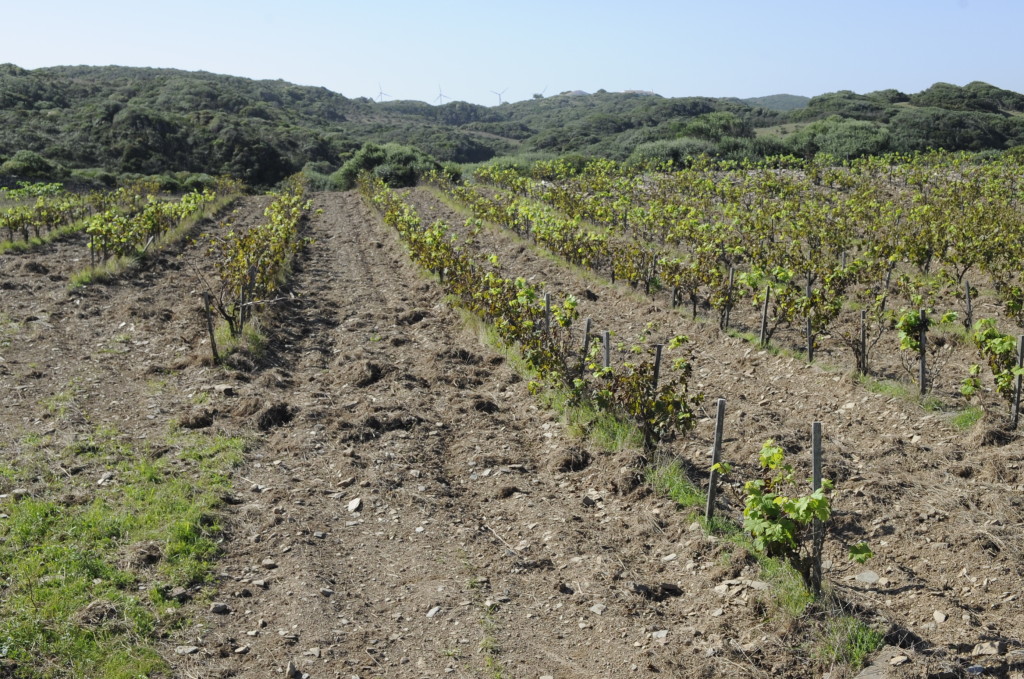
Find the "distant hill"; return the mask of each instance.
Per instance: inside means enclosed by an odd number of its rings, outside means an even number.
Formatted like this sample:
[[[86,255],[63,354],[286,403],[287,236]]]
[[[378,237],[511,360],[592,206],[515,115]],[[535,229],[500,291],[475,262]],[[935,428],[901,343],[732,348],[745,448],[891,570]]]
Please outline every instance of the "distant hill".
[[[485,160],[508,148],[507,144],[483,144],[442,115],[392,115],[388,108],[365,98],[351,99],[323,88],[299,86],[282,81],[266,81],[169,69],[76,66],[26,70],[10,64],[0,65],[0,164],[20,151],[38,154],[51,164],[69,169],[90,168],[117,174],[134,173],[150,175],[171,172],[230,174],[256,185],[272,184],[314,162],[335,166],[367,141],[401,141],[415,144],[440,157],[460,161]],[[459,108],[450,104],[443,108],[449,112]]]
[[[805,108],[811,98],[797,95],[783,94],[776,94],[765,96],[741,99],[742,102],[754,107],[761,107],[776,111],[790,111],[798,109]]]
[[[9,63],[0,65],[0,182],[24,177],[109,182],[122,175],[229,174],[255,185],[270,185],[304,168],[313,176],[327,177],[367,142],[409,145],[443,162],[474,163],[504,156],[532,159],[570,154],[618,159],[679,161],[700,153],[739,159],[789,153],[806,156],[825,151],[841,158],[893,150],[910,151],[942,147],[951,150],[1001,150],[1024,143],[1024,96],[977,81],[964,87],[941,83],[913,96],[892,89],[863,94],[843,90],[808,98],[782,94],[748,99],[697,97],[668,98],[646,91],[586,93],[578,90],[490,107],[453,100],[437,107],[420,101],[384,101],[346,97],[323,88],[174,69],[70,66],[25,70]]]

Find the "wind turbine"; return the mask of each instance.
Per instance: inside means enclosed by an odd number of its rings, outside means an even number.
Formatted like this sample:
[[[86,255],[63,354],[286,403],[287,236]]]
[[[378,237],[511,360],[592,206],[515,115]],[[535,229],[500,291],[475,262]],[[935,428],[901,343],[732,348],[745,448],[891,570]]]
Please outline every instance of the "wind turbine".
[[[439,84],[439,94],[435,101],[439,104],[443,104],[443,99],[452,99],[444,94]]]
[[[500,92],[492,90],[491,92],[497,95],[498,96],[499,106],[502,104],[502,95],[506,92],[508,88],[506,88]]]
[[[378,99],[379,102],[382,102],[384,96],[392,97],[391,96],[391,95],[383,92],[382,87],[380,83],[378,83],[379,88]]]

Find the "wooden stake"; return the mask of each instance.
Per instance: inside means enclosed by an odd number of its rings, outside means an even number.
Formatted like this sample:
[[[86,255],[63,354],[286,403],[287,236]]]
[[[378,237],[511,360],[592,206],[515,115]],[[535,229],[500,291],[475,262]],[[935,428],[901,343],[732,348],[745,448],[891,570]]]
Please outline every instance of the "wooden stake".
[[[582,375],[586,368],[586,361],[589,351],[589,346],[591,338],[591,326],[592,322],[590,317],[585,320],[585,326],[581,359],[581,364],[580,371]]]
[[[761,319],[759,341],[760,346],[762,347],[766,346],[767,332],[767,320],[771,288],[768,285],[765,292],[765,298],[762,310]]]
[[[809,316],[806,320],[806,326],[805,330],[806,340],[807,358],[809,364],[814,361],[814,338],[813,334],[812,321]]]
[[[216,344],[214,328],[212,317],[211,302],[210,294],[205,290],[202,294],[207,327],[211,344],[212,356],[214,364],[219,364],[219,354]]]
[[[732,294],[734,282],[735,271],[734,267],[730,267],[729,272],[724,315],[722,330],[727,331],[729,326],[732,302]]]
[[[810,364],[814,359],[814,344],[813,327],[811,315],[812,311],[809,311],[806,320],[806,327],[805,331],[806,337],[807,359]],[[810,300],[813,292],[811,286],[810,278],[808,278],[805,291],[806,297]]]
[[[551,302],[550,293],[545,293],[544,297],[545,311],[545,317],[544,326],[545,334],[550,334],[551,318]]]
[[[920,328],[919,335],[919,377],[920,389],[919,393],[921,397],[925,396],[927,391],[926,382],[926,336],[927,314],[925,309],[919,309]]]
[[[1012,429],[1016,429],[1018,425],[1021,399],[1022,395],[1022,376],[1018,374],[1015,381],[1015,386],[1013,408],[1011,419],[1011,423]],[[1020,369],[1024,368],[1024,334],[1018,337],[1018,347],[1017,368]]]
[[[971,287],[969,281],[965,281],[965,299],[966,311],[965,328],[969,331],[973,324],[973,313],[972,304]]]
[[[822,477],[822,427],[821,422],[816,421],[812,423],[812,490],[816,491],[821,487]]]
[[[240,335],[245,326],[246,308],[246,285],[244,284],[239,288],[238,311],[238,332]]]
[[[866,310],[861,310],[860,329],[860,342],[861,348],[859,369],[862,374],[867,375],[868,371],[867,342],[867,333]]]
[[[611,348],[610,343],[610,332],[605,330],[603,335],[604,355],[604,359],[603,363],[605,368],[610,367],[610,352]]]
[[[721,397],[717,402],[715,431],[713,448],[712,453],[712,468],[710,474],[708,493],[705,514],[706,521],[711,521],[714,514],[714,508],[717,494],[718,472],[715,466],[720,463],[724,426],[724,420],[726,401]]]
[[[824,540],[824,523],[818,519],[814,519],[812,526],[813,535],[811,575],[811,588],[815,593],[819,593],[821,589],[822,576],[821,569],[822,552]],[[812,491],[820,490],[822,483],[822,427],[821,422],[813,422],[811,435],[812,443]]]
[[[656,391],[658,387],[662,356],[663,345],[658,343],[655,347],[655,357],[653,374],[652,385],[652,390]]]

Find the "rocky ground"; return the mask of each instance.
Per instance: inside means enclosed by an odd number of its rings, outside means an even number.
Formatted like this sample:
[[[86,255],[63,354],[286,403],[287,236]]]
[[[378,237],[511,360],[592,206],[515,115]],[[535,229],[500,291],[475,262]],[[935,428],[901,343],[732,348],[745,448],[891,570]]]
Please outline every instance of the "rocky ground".
[[[413,267],[397,239],[354,193],[317,194],[307,234],[314,240],[297,263],[287,297],[262,316],[270,344],[261,358],[236,357],[225,367],[212,366],[200,300],[203,247],[189,244],[110,284],[68,291],[67,276],[82,263],[80,242],[0,259],[5,344],[0,349],[0,438],[8,455],[22,455],[26,434],[47,435],[58,448],[108,422],[133,440],[157,439],[174,423],[247,437],[249,444],[221,518],[223,529],[216,584],[190,593],[187,622],[163,639],[160,650],[181,677],[420,677],[845,676],[852,672],[820,654],[820,632],[830,615],[845,609],[887,633],[886,646],[873,657],[875,676],[1024,676],[1024,489],[1022,444],[989,421],[966,433],[911,402],[868,391],[844,369],[763,351],[633,291],[571,269],[503,233],[484,229],[475,242],[482,253],[497,255],[505,272],[547,282],[550,291],[577,295],[583,316],[628,342],[653,320],[660,336],[689,335],[696,387],[707,397],[697,429],[661,452],[694,470],[708,469],[714,398],[727,399],[725,458],[749,472],[762,442],[772,437],[793,452],[805,451],[812,420],[824,423],[826,476],[836,481],[835,514],[826,546],[826,574],[834,603],[814,605],[795,620],[779,609],[776,588],[751,555],[729,540],[704,534],[691,515],[646,486],[636,449],[610,453],[580,439],[533,395],[504,352],[485,344],[480,330],[448,305],[437,283]],[[427,190],[409,196],[426,220],[464,221]],[[865,567],[849,564],[845,550],[865,539],[877,554]],[[264,201],[253,197],[240,205],[236,225],[258,220]],[[739,494],[727,483],[719,512],[738,517]],[[59,418],[45,404],[70,391],[75,395]]]

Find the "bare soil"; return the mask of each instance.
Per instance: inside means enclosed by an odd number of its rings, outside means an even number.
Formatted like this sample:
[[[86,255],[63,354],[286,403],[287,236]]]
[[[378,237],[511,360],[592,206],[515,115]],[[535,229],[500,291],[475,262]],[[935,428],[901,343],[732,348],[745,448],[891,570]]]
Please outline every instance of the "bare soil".
[[[29,254],[0,256],[3,331],[0,340],[0,444],[17,464],[48,464],[25,458],[25,436],[48,435],[54,448],[70,445],[106,423],[134,439],[158,441],[176,423],[248,436],[252,444],[225,506],[218,581],[193,599],[185,627],[170,630],[160,649],[181,677],[278,677],[290,667],[311,677],[551,677],[842,676],[843,670],[815,653],[818,608],[793,621],[778,611],[754,559],[694,526],[692,517],[642,483],[639,450],[610,453],[572,436],[556,414],[541,407],[502,351],[489,347],[446,301],[438,284],[413,267],[398,240],[354,193],[319,194],[306,233],[315,240],[297,261],[288,296],[262,316],[269,343],[263,356],[237,357],[228,366],[212,367],[200,301],[201,245],[185,245],[113,283],[68,292],[66,279],[86,250],[74,241]],[[835,600],[890,634],[877,662],[893,676],[961,676],[969,666],[982,666],[987,676],[1020,677],[1024,671],[1024,451],[1020,439],[990,423],[964,433],[913,403],[869,392],[845,371],[763,351],[653,299],[565,266],[507,234],[485,229],[476,240],[481,252],[497,254],[506,273],[546,282],[551,292],[576,294],[583,315],[628,342],[653,320],[662,336],[689,335],[696,386],[708,399],[696,431],[662,451],[695,470],[707,470],[714,398],[727,398],[725,457],[749,474],[763,440],[774,437],[793,453],[807,450],[811,421],[821,420],[825,429],[826,474],[838,487],[826,550],[826,576]],[[426,220],[464,221],[428,191],[408,194]],[[264,200],[245,199],[234,219],[237,229],[260,218]],[[850,565],[845,550],[866,539],[877,554],[865,567]],[[739,493],[727,486],[719,512],[738,517]],[[971,655],[983,642],[996,642],[997,654]],[[210,612],[210,602],[225,603],[227,612]]]

